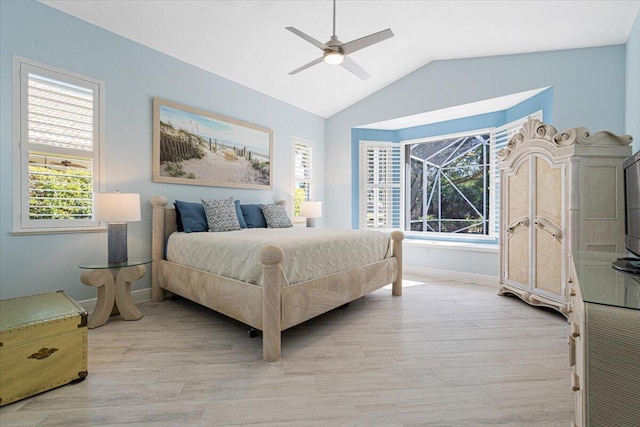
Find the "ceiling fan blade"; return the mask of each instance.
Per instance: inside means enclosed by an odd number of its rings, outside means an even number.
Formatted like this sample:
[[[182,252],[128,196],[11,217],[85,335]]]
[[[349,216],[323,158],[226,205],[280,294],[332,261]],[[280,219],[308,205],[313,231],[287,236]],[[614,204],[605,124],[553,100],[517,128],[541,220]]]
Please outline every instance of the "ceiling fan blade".
[[[344,68],[352,73],[361,79],[364,80],[368,79],[369,75],[363,68],[359,66],[356,62],[345,56],[343,61],[340,65]]]
[[[393,32],[389,29],[386,29],[379,32],[342,44],[341,48],[344,54],[347,55],[377,43],[385,40],[394,36]]]
[[[320,57],[288,73],[289,75],[293,75],[322,62],[323,62],[324,58]]]
[[[324,50],[328,48],[325,44],[308,35],[293,27],[286,27],[286,29],[297,35],[322,50]]]

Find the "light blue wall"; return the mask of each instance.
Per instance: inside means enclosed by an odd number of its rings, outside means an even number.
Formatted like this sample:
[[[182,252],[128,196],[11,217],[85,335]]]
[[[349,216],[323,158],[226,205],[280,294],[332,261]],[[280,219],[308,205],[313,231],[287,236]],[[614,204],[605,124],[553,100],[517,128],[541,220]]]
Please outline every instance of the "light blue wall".
[[[31,1],[0,1],[0,217],[0,299],[62,289],[78,300],[95,298],[96,290],[80,284],[78,264],[84,261],[106,257],[106,233],[10,236],[12,225],[12,54],[106,81],[106,191],[141,192],[143,221],[129,224],[129,255],[150,256],[151,224],[151,209],[147,201],[154,195],[162,194],[171,199],[198,200],[202,197],[236,197],[247,202],[269,202],[279,198],[290,199],[291,187],[291,137],[297,137],[316,142],[318,199],[324,200],[325,119],[319,117],[106,31],[39,3]],[[267,127],[274,131],[274,162],[273,191],[248,190],[155,183],[151,182],[152,128],[152,97],[160,97]],[[149,287],[149,273],[145,278],[135,285],[136,289]]]
[[[632,135],[634,137],[633,150],[634,153],[640,151],[640,12],[636,18],[630,37],[626,45],[626,98],[625,121],[625,133]]]
[[[353,160],[345,148],[351,144],[351,129],[363,125],[530,90],[549,86],[553,87],[553,125],[560,129],[582,125],[593,131],[608,130],[617,133],[624,133],[625,85],[625,45],[604,47],[433,62],[328,119],[326,133],[327,176],[326,223],[329,227],[352,228],[352,188],[343,184],[351,180]]]

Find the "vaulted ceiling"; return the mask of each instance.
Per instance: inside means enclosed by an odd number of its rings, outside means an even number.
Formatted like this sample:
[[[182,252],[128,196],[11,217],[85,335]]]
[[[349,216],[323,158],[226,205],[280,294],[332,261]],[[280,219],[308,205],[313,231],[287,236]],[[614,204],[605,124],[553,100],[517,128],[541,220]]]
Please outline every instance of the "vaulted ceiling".
[[[418,1],[336,0],[336,34],[343,43],[388,28],[393,29],[394,37],[354,53],[350,56],[372,76],[363,81],[339,66],[321,63],[292,76],[289,72],[321,56],[322,51],[284,28],[292,26],[322,42],[328,41],[332,33],[333,5],[331,0],[237,0],[233,1],[151,0],[40,0],[45,4],[154,49],[323,117],[329,117],[432,61],[459,58],[476,57],[622,44],[626,42],[640,7],[640,1],[532,1],[520,0],[498,1]]]

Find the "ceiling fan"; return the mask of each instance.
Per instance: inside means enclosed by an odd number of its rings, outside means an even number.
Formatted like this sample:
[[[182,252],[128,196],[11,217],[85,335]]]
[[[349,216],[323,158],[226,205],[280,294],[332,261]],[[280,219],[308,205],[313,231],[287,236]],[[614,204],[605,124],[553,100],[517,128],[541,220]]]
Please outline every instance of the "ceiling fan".
[[[323,56],[312,61],[288,73],[289,75],[293,75],[324,61],[329,64],[340,65],[364,81],[370,76],[367,72],[355,62],[348,57],[348,55],[367,47],[393,37],[393,32],[389,28],[346,43],[341,42],[337,37],[335,33],[336,5],[336,0],[333,0],[333,34],[328,42],[323,43],[293,27],[286,27],[286,29],[299,36],[323,51]]]

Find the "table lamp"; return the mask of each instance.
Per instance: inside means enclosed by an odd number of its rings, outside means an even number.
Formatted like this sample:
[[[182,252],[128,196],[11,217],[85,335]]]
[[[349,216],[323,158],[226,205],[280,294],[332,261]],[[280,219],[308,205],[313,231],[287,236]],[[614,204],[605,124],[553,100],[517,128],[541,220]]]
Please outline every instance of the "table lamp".
[[[302,201],[301,204],[301,216],[306,217],[306,227],[315,227],[316,218],[322,217],[322,203],[319,201]]]
[[[141,221],[140,200],[140,195],[137,193],[121,193],[117,191],[114,193],[94,193],[93,198],[93,220],[107,222],[108,224],[108,260],[109,264],[122,264],[128,262],[127,245],[127,222]]]

